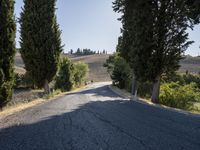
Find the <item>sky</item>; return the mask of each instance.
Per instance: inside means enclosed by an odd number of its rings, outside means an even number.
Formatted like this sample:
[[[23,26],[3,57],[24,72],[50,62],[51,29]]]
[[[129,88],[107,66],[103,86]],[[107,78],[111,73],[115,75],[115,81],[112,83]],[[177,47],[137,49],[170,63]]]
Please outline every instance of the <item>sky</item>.
[[[65,45],[64,48],[65,52],[67,52],[71,49],[75,50],[78,48],[89,48],[96,51],[100,50],[106,50],[110,53],[114,52],[116,48],[117,42],[120,35],[120,31],[121,25],[120,21],[116,20],[121,16],[113,11],[112,6],[112,0],[57,0],[57,11],[56,11],[58,22],[62,31],[62,35],[61,36],[62,40],[62,44]],[[192,30],[194,31],[188,30],[190,40],[195,41],[195,43],[189,47],[186,53],[194,56],[200,55],[200,24]],[[20,16],[21,9],[23,6],[23,0],[16,0],[15,7],[15,14],[18,19]],[[17,26],[18,30],[17,35],[17,47],[19,47],[19,39],[20,35],[19,32],[20,28],[18,24]]]

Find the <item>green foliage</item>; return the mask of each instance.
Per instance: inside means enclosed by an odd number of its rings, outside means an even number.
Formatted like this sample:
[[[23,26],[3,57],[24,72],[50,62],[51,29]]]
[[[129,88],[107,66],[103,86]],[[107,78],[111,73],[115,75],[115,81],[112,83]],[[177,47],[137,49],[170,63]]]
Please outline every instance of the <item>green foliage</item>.
[[[67,58],[63,58],[60,64],[59,70],[55,80],[56,80],[55,87],[55,89],[59,89],[64,92],[65,91],[69,91],[73,88],[75,83],[74,79],[75,69],[74,64]]]
[[[0,3],[0,108],[6,105],[6,103],[12,99],[12,90],[14,83],[14,58],[16,49],[15,48],[15,40],[16,26],[14,18],[14,0],[1,0]]]
[[[130,81],[132,76],[132,72],[130,67],[124,59],[120,57],[118,57],[115,61],[113,72],[111,76],[112,79],[114,84],[118,86],[120,88],[127,88],[126,85],[127,87],[127,83],[130,83],[127,81]]]
[[[185,84],[189,84],[193,82],[194,83],[196,83],[198,88],[200,89],[200,75],[187,74],[183,74],[185,75],[182,75],[183,81],[184,79]]]
[[[119,56],[119,53],[114,53],[113,55],[109,56],[108,60],[107,58],[105,65],[104,63],[104,67],[108,68],[107,69],[107,72],[111,75],[114,69],[116,59],[121,56]]]
[[[75,87],[78,87],[82,85],[82,84],[85,80],[88,74],[89,69],[87,64],[81,62],[75,63],[75,64],[71,62],[68,58],[63,58],[60,64],[59,70],[55,80],[56,81],[55,85],[55,89],[60,89],[62,91],[69,91]]]
[[[75,70],[74,77],[75,85],[78,86],[82,85],[84,81],[85,81],[89,71],[88,65],[84,63],[80,62],[76,63],[74,65]]]
[[[153,81],[164,73],[173,72],[179,68],[179,62],[182,57],[183,53],[192,42],[188,40],[188,35],[186,31],[188,27],[192,28],[195,23],[199,22],[194,20],[200,20],[200,10],[198,7],[200,3],[194,0],[190,1],[186,0],[179,1],[181,0],[170,1],[162,0],[142,0],[138,1],[134,0],[115,0],[113,8],[117,12],[122,13],[122,17],[120,19],[122,23],[122,35],[119,39],[117,51],[119,51],[121,56],[125,58],[132,68],[137,79],[143,81]]]
[[[132,73],[131,69],[129,65],[125,60],[126,59],[124,59],[117,54],[119,53],[117,53],[113,55],[109,57],[109,58],[104,65],[104,67],[107,67],[107,70],[110,74],[113,81],[113,84],[119,87],[119,88],[123,88],[130,89],[131,85]]]
[[[186,32],[188,28],[193,28],[194,23],[199,23],[200,15],[200,11],[199,7],[195,7],[200,5],[200,3],[194,0],[190,1],[186,0],[179,1],[181,0],[168,1],[164,0],[142,0],[138,1],[134,0],[115,0],[113,4],[114,11],[122,13],[122,17],[120,19],[122,23],[122,35],[119,39],[117,50],[120,54],[130,65],[132,69],[135,76],[136,80],[143,82],[149,81],[154,83],[154,85],[152,97],[152,101],[158,102],[159,91],[160,83],[160,79],[162,75],[167,73],[176,71],[179,67],[179,61],[183,58],[182,56],[184,52],[193,41],[188,41],[188,33]]]
[[[195,83],[200,90],[200,75],[190,74],[189,73],[185,74],[180,74],[174,73],[167,76],[164,76],[162,79],[162,81],[163,83],[176,82],[180,84],[181,85],[186,85],[191,83]]]
[[[196,102],[200,101],[200,91],[195,83],[191,83],[183,86],[177,83],[173,82],[169,83],[166,83],[161,86],[160,99],[160,103],[168,106],[182,109],[189,110],[193,108],[194,102]]]
[[[21,14],[20,22],[21,26],[21,47],[20,52],[24,61],[26,70],[33,80],[35,85],[40,88],[52,81],[58,69],[60,54],[62,51],[61,40],[60,36],[61,32],[59,29],[59,25],[57,24],[55,12],[56,8],[55,9],[56,0],[36,0],[32,1],[28,0],[24,0],[24,6],[23,11]]]

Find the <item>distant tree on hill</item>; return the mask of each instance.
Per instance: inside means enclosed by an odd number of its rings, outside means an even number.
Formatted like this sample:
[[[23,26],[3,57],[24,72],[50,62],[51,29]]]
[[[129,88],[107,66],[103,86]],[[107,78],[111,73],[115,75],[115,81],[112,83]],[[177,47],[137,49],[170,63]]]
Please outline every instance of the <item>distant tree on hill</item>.
[[[14,82],[14,66],[15,46],[15,42],[16,26],[14,18],[14,0],[1,0],[0,3],[0,108],[1,108],[6,105],[6,103],[12,99],[13,88]]]
[[[76,52],[75,53],[75,54],[80,56],[83,55],[83,56],[86,55],[91,55],[96,54],[96,52],[91,50],[92,49],[86,49],[88,48],[81,50],[79,47]]]
[[[82,55],[82,52],[80,48],[78,48],[75,54],[78,55]]]
[[[73,49],[71,49],[70,52],[70,54],[73,54]]]
[[[33,80],[35,85],[40,88],[43,87],[46,93],[50,92],[49,88],[49,84],[53,79],[56,74],[58,67],[60,55],[62,51],[61,40],[60,36],[62,32],[59,30],[59,26],[56,19],[55,10],[56,0],[33,0],[35,1],[24,0],[24,6],[23,10],[21,14],[20,22],[21,26],[21,47],[20,51],[25,64],[26,69]]]

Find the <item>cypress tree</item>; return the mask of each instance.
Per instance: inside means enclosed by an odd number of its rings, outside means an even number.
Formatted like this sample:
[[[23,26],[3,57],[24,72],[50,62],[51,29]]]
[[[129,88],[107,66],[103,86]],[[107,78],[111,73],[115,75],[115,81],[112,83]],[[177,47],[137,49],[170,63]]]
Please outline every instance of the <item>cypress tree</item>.
[[[187,29],[190,28],[192,29],[194,24],[198,22],[199,18],[200,11],[194,7],[193,3],[188,3],[189,0],[185,0],[179,1],[181,0],[170,1],[162,0],[158,0],[153,2],[152,8],[153,22],[153,29],[152,27],[153,34],[152,43],[154,43],[151,52],[151,60],[149,64],[148,74],[147,79],[153,82],[153,86],[152,101],[156,103],[159,103],[160,82],[162,75],[175,72],[180,67],[179,64],[180,61],[183,57],[184,52],[186,51],[189,45],[194,42],[188,40],[188,36]],[[192,14],[191,16],[191,12],[193,12]]]
[[[118,49],[123,57],[130,63],[134,73],[136,79],[142,82],[145,81],[149,81],[153,82],[154,86],[153,85],[152,101],[158,103],[159,92],[160,88],[160,80],[162,75],[167,73],[176,71],[179,67],[179,62],[183,54],[187,48],[192,42],[188,40],[188,34],[186,31],[188,27],[192,28],[195,23],[199,23],[200,12],[199,1],[195,0],[176,0],[172,1],[168,0],[142,0],[138,1],[130,0],[116,0],[114,4],[114,10],[123,13],[121,20],[123,25],[122,32],[122,37],[119,44]]]
[[[49,84],[53,79],[57,71],[59,62],[60,54],[62,51],[61,40],[60,36],[61,32],[57,23],[55,13],[55,8],[56,0],[34,0],[32,1],[28,0],[24,0],[24,6],[23,11],[21,14],[20,22],[21,26],[21,47],[20,51],[25,64],[26,69],[29,74],[33,80],[35,85],[40,88],[43,87],[46,93],[49,93]]]
[[[16,26],[14,18],[14,0],[1,0],[0,3],[0,108],[2,108],[6,103],[12,99],[12,90],[14,82],[14,66],[15,46],[15,42]]]
[[[150,40],[151,38],[152,40],[152,35],[149,31],[151,30],[152,18],[149,14],[151,14],[150,1],[142,0],[138,1],[134,0],[116,0],[114,3],[114,11],[119,12],[123,14],[121,18],[120,19],[122,22],[122,35],[119,39],[117,50],[120,54],[129,64],[133,71],[133,73],[132,94],[135,95],[137,94],[136,89],[137,91],[137,81],[139,81],[143,82],[145,79],[145,74],[146,70],[144,69],[147,65],[150,57],[150,48],[152,44]]]

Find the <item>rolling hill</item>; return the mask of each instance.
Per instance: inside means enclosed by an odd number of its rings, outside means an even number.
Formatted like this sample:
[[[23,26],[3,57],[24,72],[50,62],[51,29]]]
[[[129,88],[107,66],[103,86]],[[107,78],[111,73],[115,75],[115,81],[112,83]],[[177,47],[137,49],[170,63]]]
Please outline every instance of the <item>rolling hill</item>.
[[[111,80],[109,74],[107,72],[106,68],[103,67],[103,65],[106,61],[107,58],[108,60],[109,55],[89,55],[87,56],[74,57],[70,56],[69,57],[73,62],[77,62],[80,61],[85,63],[88,64],[89,68],[89,74],[87,80],[89,81],[93,80],[95,82],[105,81],[109,81]],[[15,59],[15,72],[22,74],[26,72],[24,68],[24,64],[19,53],[17,53]],[[62,55],[62,57],[66,57],[69,55]]]
[[[90,81],[92,80],[95,82],[105,81],[109,81],[111,80],[109,75],[107,72],[106,68],[103,67],[103,65],[106,61],[107,58],[108,60],[109,55],[89,55],[87,56],[81,56],[79,57],[69,56],[70,58],[73,62],[77,62],[79,61],[84,62],[89,65],[89,70],[90,68],[88,79],[86,80]],[[195,57],[187,56],[185,59],[180,62],[181,67],[179,71],[179,72],[184,73],[188,70],[189,72],[194,73],[199,73],[200,71],[200,57]],[[24,65],[20,55],[21,54],[17,53],[15,59],[15,69],[17,73],[25,73]],[[63,57],[67,57],[69,55],[62,55]]]

